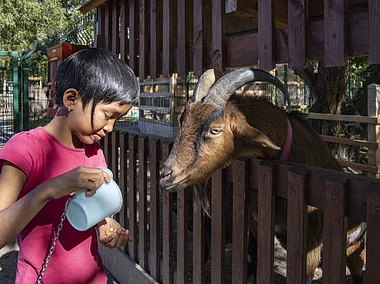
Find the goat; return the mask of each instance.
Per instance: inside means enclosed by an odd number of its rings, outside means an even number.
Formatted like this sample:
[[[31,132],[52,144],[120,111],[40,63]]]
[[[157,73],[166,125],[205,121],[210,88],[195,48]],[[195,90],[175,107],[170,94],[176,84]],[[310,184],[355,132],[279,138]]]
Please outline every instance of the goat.
[[[289,95],[284,85],[279,80],[263,70],[243,68],[231,72],[223,76],[211,69],[205,72],[200,78],[195,88],[192,99],[188,101],[179,119],[180,129],[169,156],[163,165],[161,172],[160,186],[163,190],[175,192],[189,186],[199,184],[211,175],[215,170],[226,167],[230,164],[235,157],[244,156],[265,159],[275,159],[279,158],[297,163],[337,170],[342,170],[326,144],[308,124],[301,113],[285,111],[269,102],[264,98],[252,96],[238,96],[234,94],[237,89],[248,83],[261,81],[273,84],[281,90],[284,95],[289,107]],[[355,283],[362,283],[362,272],[365,255],[364,233],[367,226],[363,223],[349,220],[347,244],[347,264]],[[308,280],[313,279],[315,269],[319,266],[322,242],[322,210],[308,205],[307,272]],[[250,234],[257,236],[255,231],[257,219],[257,196],[248,196],[250,219]],[[286,248],[286,218],[276,214],[275,231],[282,245]],[[286,203],[285,207],[276,202],[277,210],[286,210]]]

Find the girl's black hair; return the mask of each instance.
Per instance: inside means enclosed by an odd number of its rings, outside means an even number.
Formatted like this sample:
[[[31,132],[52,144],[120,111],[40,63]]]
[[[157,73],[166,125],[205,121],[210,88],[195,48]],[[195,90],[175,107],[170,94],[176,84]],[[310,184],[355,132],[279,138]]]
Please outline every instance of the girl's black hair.
[[[107,49],[97,48],[92,48],[81,50],[75,53],[63,61],[58,68],[56,76],[56,103],[61,106],[63,103],[63,96],[66,90],[73,88],[78,91],[84,108],[92,101],[92,113],[94,113],[95,107],[98,103],[107,103],[118,102],[121,104],[127,104],[129,103],[136,104],[139,91],[139,83],[132,69],[115,54]]]

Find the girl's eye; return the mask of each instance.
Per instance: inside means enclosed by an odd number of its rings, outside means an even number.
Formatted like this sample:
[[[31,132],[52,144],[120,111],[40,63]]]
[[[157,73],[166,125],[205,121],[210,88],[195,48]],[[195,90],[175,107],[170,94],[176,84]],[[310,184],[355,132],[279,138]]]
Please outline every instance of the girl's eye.
[[[106,113],[105,116],[106,120],[110,120],[111,119]]]

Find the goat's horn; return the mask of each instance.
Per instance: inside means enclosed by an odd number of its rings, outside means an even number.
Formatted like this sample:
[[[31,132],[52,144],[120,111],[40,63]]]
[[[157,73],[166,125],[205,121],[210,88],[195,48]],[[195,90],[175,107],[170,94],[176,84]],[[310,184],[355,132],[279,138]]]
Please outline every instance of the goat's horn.
[[[193,92],[192,101],[194,102],[203,98],[208,95],[209,92],[211,87],[215,82],[218,79],[223,75],[217,70],[213,69],[209,69],[202,74],[197,83]]]
[[[283,94],[288,105],[287,108],[287,112],[290,112],[290,98],[289,94],[284,85],[281,81],[264,70],[256,69],[243,68],[231,72],[225,75],[221,78],[214,84],[209,92],[209,95],[205,99],[203,103],[212,105],[218,109],[224,109],[225,106],[228,100],[233,93],[245,84],[259,81],[266,82],[272,84],[281,90]]]

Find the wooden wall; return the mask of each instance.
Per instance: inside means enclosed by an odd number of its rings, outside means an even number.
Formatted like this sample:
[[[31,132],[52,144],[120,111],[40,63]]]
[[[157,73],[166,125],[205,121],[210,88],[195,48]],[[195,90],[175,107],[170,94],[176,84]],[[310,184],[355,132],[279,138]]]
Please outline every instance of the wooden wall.
[[[313,0],[258,0],[254,1],[238,0],[214,0],[210,1],[194,0],[129,0],[108,0],[98,6],[98,16],[96,46],[105,47],[118,53],[134,70],[143,81],[148,76],[155,78],[160,76],[167,77],[176,72],[181,78],[191,71],[198,75],[208,68],[215,68],[223,71],[229,67],[238,67],[254,65],[266,70],[274,68],[275,64],[288,62],[290,68],[302,68],[309,60],[324,59],[326,66],[343,66],[349,57],[368,55],[370,64],[380,64],[380,2],[376,0]]]

